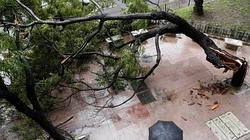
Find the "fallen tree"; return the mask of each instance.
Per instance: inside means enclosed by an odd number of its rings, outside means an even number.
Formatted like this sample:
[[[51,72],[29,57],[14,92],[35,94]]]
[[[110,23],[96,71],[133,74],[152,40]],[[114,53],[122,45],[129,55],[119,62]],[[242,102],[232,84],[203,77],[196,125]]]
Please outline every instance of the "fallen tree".
[[[22,51],[20,47],[20,30],[36,27],[39,28],[40,25],[57,26],[62,26],[66,29],[68,25],[93,21],[99,22],[94,31],[85,37],[83,42],[77,51],[67,54],[63,60],[62,58],[61,64],[64,67],[70,66],[71,63],[80,56],[87,56],[96,55],[117,61],[121,60],[120,56],[116,56],[115,54],[107,55],[102,52],[85,52],[86,48],[95,36],[96,37],[106,27],[105,24],[110,21],[143,20],[163,20],[167,22],[167,24],[163,24],[156,27],[148,32],[133,37],[133,39],[129,41],[119,45],[112,41],[116,49],[120,49],[129,44],[132,49],[131,53],[136,53],[138,46],[140,46],[141,42],[145,41],[150,38],[155,37],[155,43],[157,54],[156,64],[144,75],[135,75],[133,77],[128,73],[124,72],[126,67],[120,63],[114,67],[111,78],[108,82],[107,86],[95,88],[91,86],[87,83],[82,81],[80,82],[87,88],[83,89],[72,87],[76,90],[81,91],[89,91],[87,90],[95,91],[109,89],[115,84],[118,79],[140,80],[144,80],[156,69],[160,62],[161,58],[161,52],[159,46],[159,36],[168,33],[182,33],[189,37],[201,47],[206,55],[206,60],[212,64],[217,68],[224,68],[227,70],[234,70],[234,75],[232,81],[232,85],[237,86],[241,86],[244,80],[247,67],[247,64],[245,60],[232,55],[217,47],[213,41],[201,32],[197,30],[186,21],[173,13],[161,11],[159,12],[126,14],[120,15],[111,15],[105,14],[99,5],[94,1],[93,1],[100,11],[100,14],[87,16],[83,17],[65,18],[61,20],[42,20],[29,8],[20,1],[16,0],[16,1],[23,10],[31,16],[33,20],[29,23],[23,23],[17,19],[15,22],[2,20],[0,22],[0,27],[13,28],[15,29],[16,48]],[[57,140],[64,140],[65,138],[51,122],[45,116],[37,98],[35,87],[35,83],[29,63],[25,59],[21,58],[24,67],[26,80],[25,84],[26,88],[26,95],[32,105],[32,107],[27,106],[16,94],[11,92],[7,87],[1,77],[0,84],[0,97],[6,100],[16,107],[16,109],[32,119],[36,122],[53,138]],[[133,96],[125,101],[117,105],[107,106],[102,106],[105,108],[113,108],[121,105],[132,99],[135,94]],[[73,94],[67,98],[68,100]]]

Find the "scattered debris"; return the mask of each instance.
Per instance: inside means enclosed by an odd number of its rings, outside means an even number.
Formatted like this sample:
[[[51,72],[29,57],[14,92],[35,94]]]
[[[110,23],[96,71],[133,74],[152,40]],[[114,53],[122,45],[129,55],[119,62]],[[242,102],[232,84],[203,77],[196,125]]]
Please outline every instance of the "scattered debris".
[[[90,136],[91,135],[84,135],[80,136],[74,139],[79,140],[89,140]]]
[[[219,105],[218,101],[215,101],[213,105],[208,105],[208,106],[210,110],[214,110],[218,108],[219,106]]]
[[[191,106],[195,104],[195,103],[196,102],[192,102],[187,105]]]
[[[201,106],[203,105],[200,103],[196,103]]]
[[[185,121],[187,121],[187,119],[182,116],[180,117]]]
[[[176,94],[169,94],[171,95],[167,95],[167,97],[166,97],[168,101],[174,101],[176,98]]]
[[[199,82],[199,86],[201,87],[197,88],[193,88],[192,92],[194,90],[196,90],[198,93],[198,95],[204,96],[206,92],[207,93],[211,93],[211,95],[218,94],[224,95],[225,94],[230,90],[230,85],[229,85],[223,81],[217,81],[214,83],[208,83],[208,84],[204,82],[205,83],[203,83],[199,81],[197,82]]]
[[[111,118],[114,124],[115,123],[116,123],[122,120],[122,118],[117,114],[112,114]]]
[[[183,99],[183,101],[187,101],[189,106],[191,106],[195,104],[199,105],[201,108],[202,104],[202,100],[201,102],[200,99],[209,100],[210,100],[210,96],[217,94],[224,95],[230,92],[230,86],[226,80],[224,81],[218,81],[217,79],[217,81],[213,83],[209,83],[198,81],[199,85],[199,87],[192,88],[189,93],[190,95],[191,103],[190,103],[185,99]],[[218,102],[217,101],[212,104],[213,105],[208,105],[211,110],[214,110],[218,108],[219,106]]]
[[[164,103],[167,101],[175,101],[177,99],[177,95],[175,91],[176,90],[173,90],[169,91],[165,89],[155,89],[155,93],[157,98],[161,100],[162,100],[163,104]]]
[[[218,108],[219,106],[219,104],[213,104],[215,105],[211,105],[210,108],[212,110],[214,110]]]
[[[195,95],[195,99],[198,99],[198,97],[199,96]]]
[[[191,96],[193,94],[193,90],[191,90],[190,93]]]

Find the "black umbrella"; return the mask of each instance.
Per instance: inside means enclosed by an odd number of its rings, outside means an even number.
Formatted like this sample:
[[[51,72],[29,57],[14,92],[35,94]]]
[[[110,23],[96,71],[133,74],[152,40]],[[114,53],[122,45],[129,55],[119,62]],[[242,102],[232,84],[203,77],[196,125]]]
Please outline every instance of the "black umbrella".
[[[149,140],[183,140],[183,132],[174,122],[170,121],[158,121],[158,122],[154,124],[154,125],[149,128]]]

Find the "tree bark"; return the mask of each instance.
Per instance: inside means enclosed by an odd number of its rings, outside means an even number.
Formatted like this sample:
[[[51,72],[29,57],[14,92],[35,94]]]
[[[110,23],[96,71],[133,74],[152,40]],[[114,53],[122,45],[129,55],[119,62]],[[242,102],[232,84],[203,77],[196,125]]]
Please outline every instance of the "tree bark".
[[[231,82],[231,85],[234,87],[240,87],[242,86],[244,82],[244,78],[245,78],[248,66],[248,64],[245,60],[245,62],[243,62],[242,66],[237,70],[239,71],[234,72]]]
[[[194,0],[195,4],[193,8],[195,14],[201,16],[204,14],[203,8],[203,4],[204,0]]]

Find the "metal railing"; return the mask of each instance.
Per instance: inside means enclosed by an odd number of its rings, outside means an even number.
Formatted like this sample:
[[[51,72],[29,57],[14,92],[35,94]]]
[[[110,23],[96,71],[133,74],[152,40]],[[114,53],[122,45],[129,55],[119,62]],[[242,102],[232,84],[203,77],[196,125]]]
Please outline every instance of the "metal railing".
[[[169,9],[176,9],[184,7],[194,5],[194,3],[195,5],[194,0],[176,0],[178,1],[174,1],[166,3],[162,3],[160,4],[161,8],[165,10],[166,11]],[[204,3],[207,3],[213,1],[215,0],[204,0]]]
[[[212,25],[206,24],[196,23],[190,22],[190,24],[198,30],[204,33],[216,36],[227,38],[231,38],[244,41],[246,42],[250,42],[250,32],[242,31],[238,31],[234,29],[228,29],[220,27],[216,27]]]

